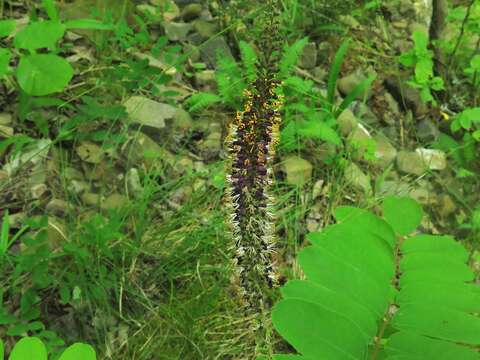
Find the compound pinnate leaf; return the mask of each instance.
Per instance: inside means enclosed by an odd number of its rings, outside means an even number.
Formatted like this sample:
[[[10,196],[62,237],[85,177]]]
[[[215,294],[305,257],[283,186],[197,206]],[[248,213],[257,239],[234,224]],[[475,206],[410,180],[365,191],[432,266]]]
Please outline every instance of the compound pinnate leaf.
[[[47,360],[47,351],[45,346],[41,340],[35,337],[25,337],[20,340],[15,346],[12,351],[10,355],[9,360]]]
[[[420,205],[413,199],[406,197],[386,197],[383,203],[383,211],[385,220],[389,223],[397,234],[402,236],[407,235],[414,231],[420,224],[423,217],[423,211]]]
[[[61,91],[68,85],[73,75],[73,70],[70,64],[64,59],[56,55],[50,54],[35,54],[21,58],[17,70],[17,79],[20,86],[26,93],[35,96],[42,96]]]

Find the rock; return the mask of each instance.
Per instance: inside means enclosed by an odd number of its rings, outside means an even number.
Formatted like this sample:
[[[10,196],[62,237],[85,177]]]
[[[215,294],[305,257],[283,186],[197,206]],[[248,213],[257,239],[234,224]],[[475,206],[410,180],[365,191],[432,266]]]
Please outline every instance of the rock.
[[[165,119],[172,119],[176,113],[176,108],[168,104],[156,102],[156,101],[140,96],[131,96],[124,104],[127,112],[132,122],[140,125],[147,126],[157,129],[163,129],[165,126]]]
[[[416,117],[421,117],[428,112],[428,107],[421,99],[420,93],[418,89],[413,88],[407,85],[405,80],[399,80],[395,77],[390,77],[385,80],[384,84],[387,89],[393,97],[404,110],[412,110],[412,111]]]
[[[95,164],[99,164],[103,160],[105,153],[100,146],[92,142],[88,141],[82,141],[76,148],[77,155],[84,161],[88,163]]]
[[[354,159],[360,159],[365,156],[368,151],[373,152],[372,147],[373,149],[374,143],[371,135],[367,129],[363,125],[359,123],[355,129],[351,133],[348,138],[348,143],[354,151]]]
[[[332,44],[328,41],[323,41],[318,44],[317,61],[317,62],[321,64],[325,64],[329,58],[330,52],[332,48]]]
[[[188,34],[192,29],[193,28],[192,24],[188,23],[172,22],[165,22],[164,26],[167,37],[172,41],[182,41],[186,39]]]
[[[9,125],[12,123],[12,115],[8,113],[0,113],[0,125],[8,126]]]
[[[175,163],[175,158],[173,154],[158,145],[159,144],[145,134],[137,132],[129,144],[130,146],[124,148],[123,155],[131,161],[131,163],[136,164],[137,167],[142,163],[146,170],[152,170],[158,163],[164,163],[173,166]]]
[[[286,176],[286,180],[288,184],[296,186],[301,186],[307,182],[312,178],[312,174],[313,168],[311,163],[304,159],[297,156],[288,156],[282,163],[282,169]]]
[[[312,75],[314,76],[315,80],[320,82],[324,82],[328,75],[328,70],[321,66],[316,66],[312,71]]]
[[[383,115],[383,120],[386,124],[390,125],[394,125],[398,122],[398,118],[401,116],[399,107],[398,103],[389,92],[385,92],[384,97],[389,109],[388,113]]]
[[[363,124],[372,125],[377,124],[379,123],[379,119],[365,103],[361,101],[354,101],[350,106],[354,114]]]
[[[391,164],[395,159],[397,155],[397,151],[393,145],[389,141],[386,137],[381,134],[374,135],[374,140],[376,145],[375,150],[374,156],[378,161],[379,167],[384,168]]]
[[[324,180],[319,180],[315,182],[315,183],[312,190],[312,199],[314,200],[318,198],[322,193],[324,189]]]
[[[431,22],[432,18],[433,8],[433,0],[414,0],[413,2],[414,10],[415,8],[416,21],[420,23],[428,30],[430,27]]]
[[[46,211],[55,215],[60,216],[64,215],[66,213],[68,206],[69,206],[67,202],[61,199],[52,199],[46,206]]]
[[[385,180],[380,183],[377,195],[382,197],[389,196],[408,196],[410,189],[409,185],[406,183],[400,181],[392,180]]]
[[[420,156],[429,170],[444,170],[447,166],[446,155],[442,150],[419,148],[415,150]]]
[[[427,171],[427,167],[420,154],[417,152],[400,151],[397,155],[397,160],[396,162],[398,170],[405,173],[419,176],[420,175]]]
[[[14,134],[14,129],[11,127],[3,125],[0,125],[0,138],[9,138],[13,136]]]
[[[219,28],[217,24],[203,20],[199,19],[200,20],[195,20],[193,23],[194,30],[197,32],[201,39],[202,42],[211,38],[219,32]]]
[[[341,22],[346,25],[352,29],[358,30],[361,27],[360,24],[356,18],[351,15],[340,15],[340,17],[339,17]]]
[[[222,148],[222,137],[221,132],[214,131],[210,132],[206,138],[199,142],[199,148],[202,155],[205,159],[211,159],[217,156]]]
[[[47,193],[48,189],[47,185],[42,183],[40,184],[33,185],[31,189],[30,188],[31,194],[33,199],[39,199],[45,195]]]
[[[353,112],[348,108],[341,113],[337,119],[337,121],[339,125],[340,131],[344,136],[348,136],[358,125],[358,121]]]
[[[173,119],[172,126],[173,129],[182,133],[184,133],[190,130],[193,126],[193,121],[190,114],[182,108],[178,108]]]
[[[366,80],[365,75],[360,71],[356,71],[356,72],[348,75],[339,79],[338,84],[338,89],[343,96],[346,96],[352,92],[362,81]],[[365,98],[368,99],[372,93],[368,90],[370,89],[366,89],[355,98],[360,101]]]
[[[120,210],[124,208],[129,202],[128,198],[126,196],[119,194],[114,193],[107,197],[101,204],[101,209],[106,210]]]
[[[150,0],[151,5],[159,6],[163,15],[163,17],[165,21],[171,21],[176,18],[180,16],[180,10],[176,2],[172,0]]]
[[[457,206],[455,202],[450,195],[446,194],[443,194],[439,196],[439,206],[438,211],[441,216],[445,218],[454,213],[457,211]]]
[[[196,73],[194,76],[196,86],[203,91],[211,91],[217,88],[217,84],[215,78],[215,71],[213,70],[204,70]]]
[[[317,60],[317,50],[316,45],[314,42],[310,42],[305,45],[303,52],[299,60],[299,65],[301,68],[309,70],[314,68],[316,66]]]
[[[219,37],[215,37],[204,43],[200,48],[201,59],[211,68],[216,68],[217,62],[217,54],[222,57],[228,57],[233,58],[231,51],[224,37],[220,35]]]
[[[136,198],[138,198],[143,194],[144,190],[143,186],[142,186],[139,174],[137,169],[136,168],[132,168],[127,172],[126,177],[126,182],[128,191]]]
[[[183,8],[181,12],[181,16],[184,21],[191,21],[197,18],[201,15],[203,8],[201,4],[194,3],[190,4],[189,4]]]
[[[439,137],[440,133],[440,132],[438,128],[431,119],[425,119],[416,125],[416,134],[419,139],[423,141],[430,142],[434,141]]]
[[[190,157],[186,156],[183,156],[175,163],[174,168],[175,171],[180,174],[190,173],[194,167],[194,165],[193,161]]]
[[[90,187],[89,183],[83,181],[77,180],[70,180],[67,185],[67,189],[77,195],[81,195],[81,194],[86,192],[89,191]]]
[[[92,193],[91,193],[88,192],[81,195],[81,199],[84,204],[90,206],[97,206],[101,204],[102,198],[100,194]]]
[[[372,194],[372,189],[370,181],[370,177],[363,172],[355,163],[350,162],[346,167],[344,172],[345,180],[355,188],[362,191],[366,194]]]

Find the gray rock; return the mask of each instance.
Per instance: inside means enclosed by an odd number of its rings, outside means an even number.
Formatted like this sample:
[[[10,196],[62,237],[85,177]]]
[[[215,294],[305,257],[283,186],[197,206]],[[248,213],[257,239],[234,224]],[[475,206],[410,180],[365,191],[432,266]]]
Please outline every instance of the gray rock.
[[[384,84],[387,89],[393,97],[404,110],[412,110],[412,111],[416,117],[421,117],[428,112],[428,107],[421,99],[419,90],[406,85],[406,81],[400,81],[395,77],[390,77],[385,80]]]
[[[377,195],[382,196],[380,197],[391,196],[408,196],[410,189],[409,185],[406,183],[400,181],[394,180],[386,180],[381,182],[377,191]]]
[[[206,159],[211,159],[217,156],[222,148],[222,137],[221,132],[214,131],[214,132],[209,133],[207,137],[198,143],[199,149],[202,155]]]
[[[434,141],[439,137],[440,133],[439,129],[438,128],[434,122],[430,119],[425,119],[416,125],[416,134],[419,139],[423,141],[428,141],[426,142]]]
[[[165,126],[165,119],[171,119],[175,116],[177,109],[170,105],[162,103],[140,96],[131,96],[124,104],[127,112],[132,122],[141,125],[152,127],[158,129],[163,129]]]
[[[458,208],[455,202],[451,196],[447,194],[444,194],[439,196],[439,206],[438,210],[439,214],[443,217],[447,217],[452,214],[456,212]]]
[[[397,160],[396,162],[398,170],[404,173],[411,174],[419,176],[426,172],[428,168],[427,167],[421,155],[417,152],[400,151],[397,155]]]
[[[193,22],[193,25],[194,29],[198,34],[201,38],[201,42],[207,40],[211,38],[219,32],[219,26],[215,23],[209,22],[204,20],[198,19]]]
[[[365,103],[360,101],[354,101],[350,106],[350,107],[357,118],[358,119],[364,124],[371,125],[377,124],[379,123],[379,119]]]
[[[446,155],[443,151],[435,149],[418,148],[415,152],[420,156],[426,167],[430,170],[444,170],[447,166]]]
[[[0,113],[0,125],[8,126],[9,125],[12,123],[12,115],[8,113]]]
[[[45,195],[47,193],[48,189],[47,185],[42,183],[40,184],[36,184],[29,190],[31,190],[31,194],[33,199],[39,199]]]
[[[228,57],[233,58],[231,51],[225,39],[226,38],[222,36],[218,36],[220,37],[215,37],[204,43],[200,49],[201,59],[211,68],[216,68],[217,62],[217,55],[223,58]]]
[[[84,161],[88,163],[94,164],[98,164],[104,159],[105,153],[100,146],[92,142],[88,141],[82,141],[76,148],[76,152],[79,157]]]
[[[176,22],[165,22],[164,26],[165,32],[170,41],[182,41],[186,39],[188,34],[192,29],[193,28],[192,24],[188,23]]]
[[[388,106],[389,111],[385,114],[383,116],[383,120],[386,124],[390,125],[394,125],[398,122],[398,118],[401,116],[399,107],[398,103],[389,92],[385,92],[384,97],[386,102]]]
[[[358,125],[358,121],[353,112],[348,108],[341,113],[337,119],[337,121],[339,125],[340,131],[344,136],[348,136]]]
[[[181,108],[178,108],[173,119],[172,126],[172,128],[176,131],[184,133],[191,129],[193,126],[193,121],[191,117],[190,113]]]
[[[356,159],[362,158],[367,150],[373,142],[372,136],[366,128],[362,124],[358,124],[351,133],[348,138],[348,142],[356,152],[356,156],[353,157]]]
[[[296,186],[301,186],[307,182],[312,178],[312,174],[313,168],[312,164],[306,160],[300,157],[296,156],[288,156],[282,163],[282,169],[286,176],[286,180],[288,184]]]
[[[114,194],[109,195],[101,204],[101,209],[106,210],[118,210],[123,208],[128,205],[129,201],[129,200],[126,196],[119,194],[114,193]]]
[[[194,76],[196,87],[203,91],[211,91],[216,89],[217,85],[215,78],[215,71],[213,70],[204,70],[202,71],[196,72]]]
[[[13,136],[14,134],[14,130],[12,127],[3,125],[0,125],[0,138],[9,138]]]
[[[317,50],[316,45],[314,42],[310,42],[305,45],[303,52],[299,60],[299,65],[301,68],[308,69],[306,70],[312,69],[316,66],[317,60]]]
[[[346,181],[350,184],[356,189],[362,191],[366,194],[372,194],[372,189],[370,181],[370,177],[363,172],[356,164],[351,162],[346,166],[344,174]]]
[[[182,17],[184,21],[191,21],[197,18],[201,15],[203,8],[201,4],[194,3],[186,5],[182,10],[181,13],[181,17]]]
[[[356,71],[356,72],[348,75],[338,80],[338,89],[343,96],[346,96],[352,92],[362,81],[366,80],[365,75],[360,71]],[[365,89],[365,91],[359,94],[356,99],[359,100],[363,100],[364,98],[368,99],[371,95],[370,89]]]
[[[99,205],[102,200],[102,198],[100,194],[92,193],[88,192],[81,195],[81,199],[84,204],[88,206],[95,206]]]
[[[384,168],[391,164],[395,159],[397,155],[397,151],[393,145],[389,141],[386,137],[381,134],[378,134],[374,136],[375,145],[376,144],[375,148],[375,152],[374,156],[378,161],[378,165],[382,168]]]
[[[129,193],[133,195],[136,198],[138,198],[143,194],[144,190],[142,185],[141,182],[138,170],[136,168],[132,168],[127,172],[126,177],[126,182]]]
[[[89,183],[79,180],[70,180],[67,185],[67,189],[77,195],[80,195],[90,190],[90,186]]]
[[[46,206],[46,211],[55,215],[56,215],[60,216],[65,214],[69,205],[68,204],[67,202],[61,199],[52,199]]]

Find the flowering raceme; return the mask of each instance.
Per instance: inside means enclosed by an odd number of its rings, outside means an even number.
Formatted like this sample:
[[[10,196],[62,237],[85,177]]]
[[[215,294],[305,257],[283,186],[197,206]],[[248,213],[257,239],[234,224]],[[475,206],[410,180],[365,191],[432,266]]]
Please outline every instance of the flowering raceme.
[[[276,276],[272,257],[275,237],[273,210],[273,200],[269,192],[273,176],[272,164],[276,147],[279,137],[279,128],[281,120],[280,111],[283,97],[279,92],[279,82],[273,79],[258,77],[251,89],[245,92],[245,103],[243,111],[239,112],[230,126],[227,142],[229,153],[229,161],[227,199],[231,216],[230,220],[234,243],[234,265],[237,272],[240,289],[248,307],[258,309],[263,306],[262,287],[266,284],[271,287],[276,284]]]

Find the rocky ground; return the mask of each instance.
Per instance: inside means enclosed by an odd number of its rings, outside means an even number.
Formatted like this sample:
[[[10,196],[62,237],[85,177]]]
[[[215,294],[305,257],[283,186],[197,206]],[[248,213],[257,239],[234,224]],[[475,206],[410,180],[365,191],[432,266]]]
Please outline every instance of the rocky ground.
[[[216,53],[238,58],[237,39],[245,29],[217,1],[159,0],[124,2],[62,1],[62,16],[71,19],[86,17],[94,4],[101,15],[107,9],[128,14],[128,23],[113,35],[91,30],[69,31],[62,43],[62,52],[75,69],[74,79],[56,101],[31,103],[24,114],[19,93],[12,81],[0,81],[0,215],[8,210],[11,232],[23,231],[24,225],[47,214],[45,246],[59,258],[42,257],[50,285],[42,286],[25,271],[25,286],[9,285],[15,272],[0,277],[2,286],[8,294],[3,303],[8,312],[19,317],[20,295],[31,287],[41,299],[40,314],[35,318],[68,342],[79,340],[93,343],[109,359],[244,359],[251,350],[243,347],[249,324],[239,316],[234,300],[229,296],[228,241],[222,208],[224,145],[225,128],[234,113],[221,105],[190,113],[185,101],[198,91],[215,91]],[[389,1],[379,9],[335,17],[335,24],[354,40],[346,56],[336,90],[339,101],[370,75],[377,77],[370,89],[363,93],[338,117],[338,129],[344,144],[342,148],[323,143],[309,144],[299,151],[281,151],[276,169],[278,206],[279,258],[283,278],[297,277],[294,256],[308,231],[317,231],[331,221],[331,209],[341,203],[373,208],[387,195],[408,195],[418,200],[429,214],[422,226],[426,232],[454,234],[471,245],[476,234],[470,225],[478,199],[478,176],[459,176],[467,170],[454,161],[451,154],[435,145],[450,126],[444,115],[455,105],[451,96],[434,108],[422,102],[419,91],[405,84],[413,69],[402,69],[395,57],[412,48],[411,34],[418,29],[430,30],[439,10],[435,1]],[[308,24],[299,24],[297,30],[309,39],[296,70],[298,75],[312,80],[324,92],[333,56],[340,43],[338,33],[318,32]],[[35,3],[9,1],[4,11],[21,26],[33,12]],[[32,244],[16,241],[10,251],[18,255]],[[332,162],[332,154],[343,153],[341,161]],[[236,16],[248,16],[251,9],[242,9]],[[477,157],[469,170],[479,167]]]

